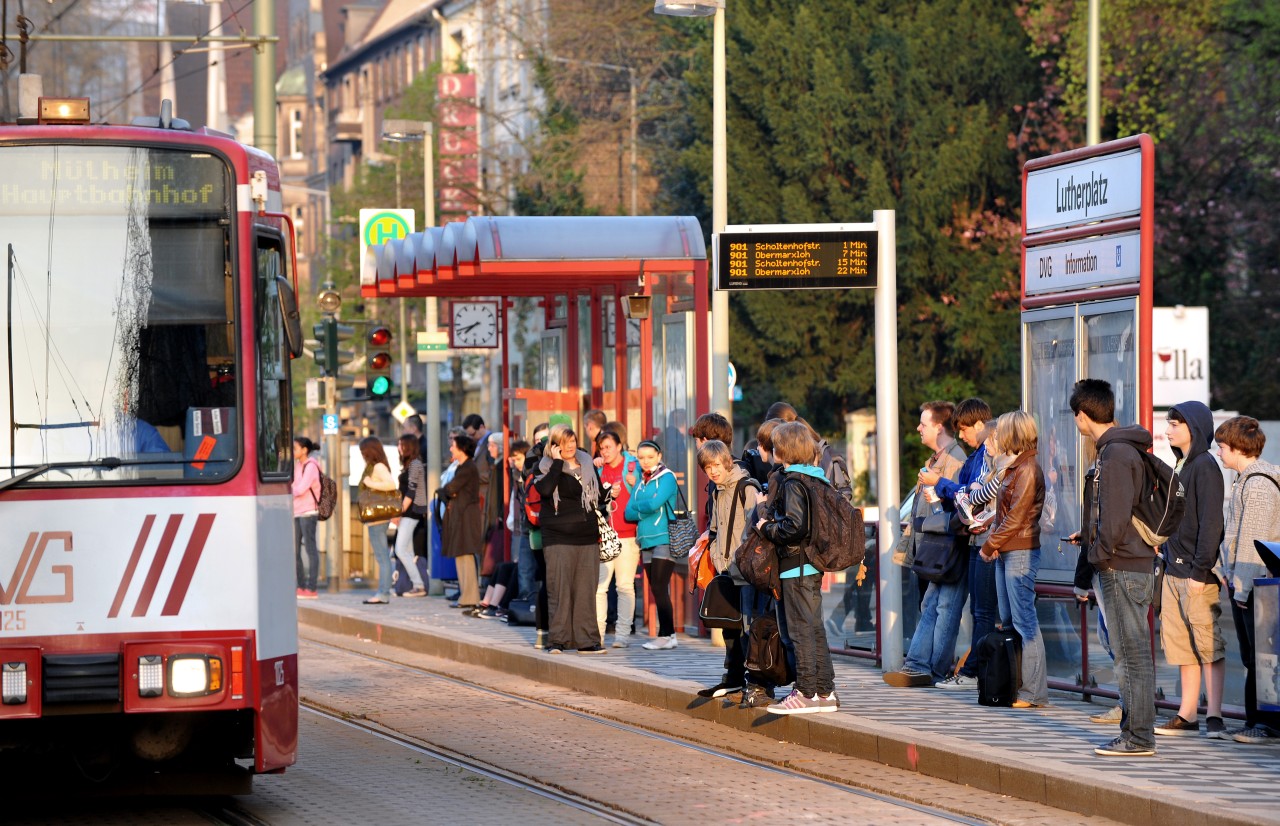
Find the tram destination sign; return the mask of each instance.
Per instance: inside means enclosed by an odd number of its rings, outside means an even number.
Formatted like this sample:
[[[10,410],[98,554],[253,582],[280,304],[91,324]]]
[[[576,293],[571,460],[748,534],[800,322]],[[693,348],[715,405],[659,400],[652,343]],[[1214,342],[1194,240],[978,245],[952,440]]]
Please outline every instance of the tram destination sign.
[[[770,289],[775,290],[862,288],[875,288],[877,284],[877,233],[873,230],[810,231],[806,230],[745,232],[730,227],[716,237],[716,290]]]

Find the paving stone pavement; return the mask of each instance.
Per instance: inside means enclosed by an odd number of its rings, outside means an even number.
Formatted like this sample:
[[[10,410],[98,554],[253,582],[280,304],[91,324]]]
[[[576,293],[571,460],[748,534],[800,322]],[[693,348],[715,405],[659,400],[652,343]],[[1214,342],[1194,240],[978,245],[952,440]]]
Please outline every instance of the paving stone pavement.
[[[1245,745],[1199,737],[1159,738],[1156,758],[1124,760],[1093,755],[1093,747],[1112,738],[1117,728],[1091,724],[1087,717],[1101,708],[1070,695],[1055,693],[1050,708],[1031,710],[993,709],[976,705],[976,692],[950,692],[934,689],[895,689],[883,684],[879,667],[867,660],[836,656],[836,687],[842,701],[842,713],[887,731],[904,732],[922,743],[957,741],[1004,756],[1012,763],[1054,768],[1054,773],[1096,784],[1100,790],[1119,787],[1151,799],[1154,813],[1163,799],[1195,800],[1195,809],[1245,822],[1280,823],[1280,747]],[[535,636],[532,628],[512,628],[496,620],[474,619],[449,608],[441,598],[398,599],[388,606],[363,606],[361,592],[342,592],[299,605],[303,622],[311,611],[379,623],[384,628],[418,629],[482,643],[488,648],[528,651]],[[635,645],[591,659],[595,670],[630,675],[644,672],[687,684],[690,690],[719,681],[723,651],[706,640],[681,636],[677,650],[649,651]],[[563,658],[579,663],[587,659],[567,653]],[[1125,819],[1143,823],[1141,814]]]

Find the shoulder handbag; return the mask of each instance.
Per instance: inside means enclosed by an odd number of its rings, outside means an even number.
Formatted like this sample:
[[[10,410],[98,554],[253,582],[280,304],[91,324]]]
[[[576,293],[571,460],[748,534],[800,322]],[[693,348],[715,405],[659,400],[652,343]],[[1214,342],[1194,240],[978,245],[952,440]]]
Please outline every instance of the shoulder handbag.
[[[967,532],[952,531],[953,513],[941,510],[924,517],[917,517],[912,524],[915,535],[915,558],[910,568],[924,581],[951,585],[960,579],[967,567],[968,562],[967,551],[969,539]]]
[[[681,559],[686,558],[696,541],[698,534],[696,526],[690,513],[682,490],[677,483],[677,492],[680,498],[682,509],[675,509],[668,504],[668,531],[671,559]]]
[[[699,611],[699,619],[709,628],[733,629],[743,629],[743,616],[740,609],[740,587],[734,583],[731,575],[723,573],[713,577],[704,591]]]
[[[599,558],[601,562],[608,562],[617,558],[622,550],[622,543],[614,528],[610,525],[609,521],[597,508],[595,512],[599,531]]]
[[[358,519],[363,523],[374,523],[386,521],[401,516],[402,497],[398,491],[386,491],[378,490],[368,487],[362,479],[357,494]]]

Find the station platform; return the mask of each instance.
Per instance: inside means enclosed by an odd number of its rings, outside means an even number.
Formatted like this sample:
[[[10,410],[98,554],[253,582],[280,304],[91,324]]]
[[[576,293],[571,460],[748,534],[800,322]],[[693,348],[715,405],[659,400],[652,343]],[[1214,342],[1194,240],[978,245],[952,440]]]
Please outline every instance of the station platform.
[[[438,597],[393,599],[390,605],[363,605],[367,591],[346,591],[298,602],[299,623],[322,630],[487,667],[600,696],[648,705],[825,751],[876,762],[987,791],[1132,824],[1177,823],[1181,826],[1229,824],[1280,824],[1280,746],[1253,746],[1199,737],[1158,737],[1156,757],[1120,758],[1095,756],[1093,748],[1117,735],[1117,727],[1092,724],[1088,717],[1108,707],[1053,691],[1049,708],[1016,710],[978,706],[975,691],[954,692],[930,688],[896,689],[884,684],[880,668],[870,661],[833,654],[841,713],[779,717],[758,709],[739,709],[736,701],[697,698],[696,690],[719,682],[724,651],[707,640],[680,635],[678,649],[651,652],[637,645],[586,658],[571,651],[556,657],[534,648],[535,629],[466,616]]]

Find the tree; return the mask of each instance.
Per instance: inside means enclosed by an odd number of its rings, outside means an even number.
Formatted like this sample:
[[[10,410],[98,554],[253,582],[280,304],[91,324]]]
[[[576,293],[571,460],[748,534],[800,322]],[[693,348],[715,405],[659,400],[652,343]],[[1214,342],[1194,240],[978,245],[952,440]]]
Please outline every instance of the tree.
[[[1104,140],[1146,131],[1156,142],[1156,304],[1206,305],[1210,308],[1211,404],[1246,411],[1263,418],[1280,417],[1280,402],[1255,376],[1273,374],[1280,361],[1280,293],[1279,228],[1272,215],[1278,188],[1276,170],[1280,168],[1280,143],[1273,124],[1280,107],[1280,1],[1210,0],[1192,5],[1171,0],[1114,0],[1103,5],[1101,66]],[[1042,59],[1059,82],[1064,117],[1083,123],[1087,4],[1081,0],[1041,0],[1026,5],[1028,29]]]
[[[1020,118],[1014,109],[1036,95],[1034,67],[1014,4],[958,0],[869,4],[818,4],[789,0],[735,0],[728,17],[729,223],[805,223],[870,220],[874,209],[897,209],[900,387],[905,435],[915,407],[929,398],[980,393],[998,410],[1016,406],[1018,399],[1018,166],[1013,147]],[[842,413],[874,402],[873,296],[867,291],[768,292],[732,295],[732,348],[748,410],[761,410],[778,397],[790,400],[822,431],[835,430]],[[685,119],[671,126],[663,167],[667,169],[668,210],[706,215],[710,196],[710,48],[706,34],[699,37],[682,89],[668,91],[684,103]],[[914,454],[903,465],[919,464]]]

